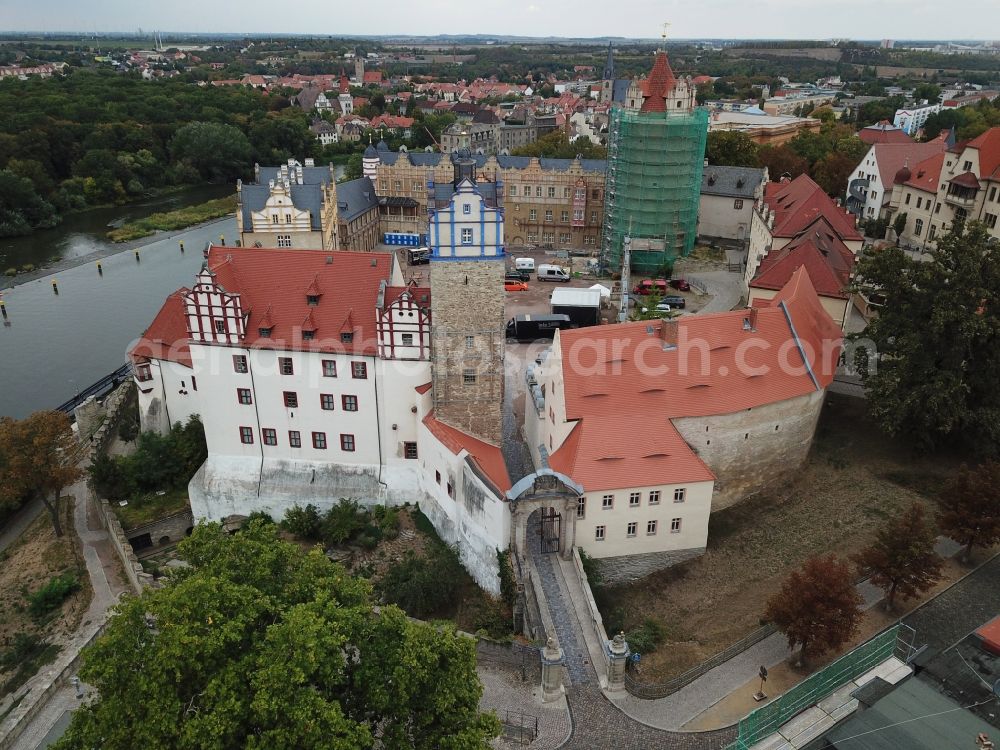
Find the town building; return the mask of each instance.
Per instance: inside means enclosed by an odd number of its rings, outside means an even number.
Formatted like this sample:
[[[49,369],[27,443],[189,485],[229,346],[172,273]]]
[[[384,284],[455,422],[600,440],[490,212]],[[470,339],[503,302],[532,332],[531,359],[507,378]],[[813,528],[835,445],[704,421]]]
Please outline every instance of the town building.
[[[784,144],[803,132],[820,132],[821,121],[813,118],[784,115],[769,115],[754,105],[737,111],[716,110],[711,113],[709,121],[709,132],[724,131],[732,131],[744,133],[757,144],[774,146]]]
[[[751,309],[559,331],[551,348],[528,374],[529,395],[523,431],[537,466],[572,480],[579,490],[576,506],[562,516],[565,534],[600,565],[606,581],[630,580],[705,552],[710,515],[795,473],[807,456],[822,405],[839,357],[841,333],[821,306],[805,269],[798,269],[773,299]],[[746,362],[740,358],[752,348],[754,353]],[[780,352],[792,357],[783,363]]]
[[[237,182],[237,225],[241,245],[247,246],[328,250],[340,246],[336,237],[337,221],[336,187],[332,166],[316,167],[311,159],[306,159],[304,165],[290,158],[288,163],[275,167],[254,166],[254,183]]]
[[[836,92],[811,94],[804,94],[789,92],[784,95],[778,95],[765,99],[762,108],[765,114],[773,116],[788,115],[799,115],[810,112],[820,107],[833,104],[836,98]]]
[[[693,248],[697,233],[697,215],[709,112],[695,106],[696,89],[689,77],[677,79],[673,74],[664,50],[655,53],[653,66],[647,78],[634,80],[627,89],[624,105],[612,104],[610,116],[602,256],[603,266],[617,273],[622,267],[626,237],[630,239],[630,265],[640,272],[659,272],[677,257],[689,254]]]
[[[754,204],[761,197],[768,180],[768,169],[706,165],[703,170],[698,216],[698,237],[707,240],[724,240],[742,243],[748,238]]]
[[[322,146],[339,143],[339,135],[336,126],[325,120],[318,119],[313,121],[310,126],[310,130]]]
[[[751,220],[750,237],[744,273],[744,289],[749,289],[758,271],[764,268],[763,262],[766,256],[776,254],[793,241],[801,238],[803,233],[819,231],[830,234],[845,245],[854,257],[861,251],[864,239],[856,226],[856,218],[835,202],[806,174],[793,179],[767,183],[762,198],[756,202]]]
[[[947,147],[946,137],[939,137],[932,142],[918,143],[908,140],[904,143],[879,143],[872,145],[868,152],[862,159],[848,184],[844,203],[850,212],[864,219],[875,219],[881,217],[883,207],[889,203],[896,174],[904,167],[916,164],[933,155],[944,151]]]
[[[858,138],[868,145],[873,145],[881,143],[890,144],[898,144],[913,143],[912,139],[903,129],[887,120],[883,120],[878,123],[864,127],[858,133]]]
[[[949,230],[956,221],[981,221],[992,236],[999,238],[998,217],[1000,213],[1000,127],[994,127],[976,138],[963,144],[957,144],[918,163],[903,168],[896,175],[889,202],[884,211],[890,225],[898,215],[905,213],[908,218],[899,239],[902,246],[920,254],[934,248],[938,237]]]
[[[925,100],[897,110],[894,115],[893,124],[901,129],[909,136],[914,136],[922,129],[931,115],[941,111],[941,105],[937,103],[930,104]]]
[[[381,241],[379,217],[379,203],[373,183],[367,176],[336,184],[336,193],[337,249],[368,253],[373,251]]]
[[[475,154],[493,155],[497,153],[497,132],[500,126],[483,123],[470,123],[455,123],[449,126],[442,132],[440,145],[443,153],[448,154],[465,149]]]

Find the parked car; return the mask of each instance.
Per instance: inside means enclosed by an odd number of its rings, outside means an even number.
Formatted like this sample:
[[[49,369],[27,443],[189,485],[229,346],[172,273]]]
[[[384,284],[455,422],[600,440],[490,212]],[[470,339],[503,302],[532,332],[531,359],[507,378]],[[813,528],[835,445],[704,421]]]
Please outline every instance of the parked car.
[[[408,248],[408,261],[409,265],[414,265],[429,264],[431,256],[431,251],[429,247]]]
[[[633,289],[633,294],[641,296],[647,296],[655,292],[662,294],[666,293],[668,287],[666,281],[662,279],[647,279],[637,283]]]
[[[504,288],[506,292],[527,291],[529,286],[526,282],[518,280],[505,280],[504,284]]]
[[[669,279],[669,286],[674,289],[681,291],[690,291],[691,288],[689,282],[682,278],[675,279]]]
[[[505,272],[505,281],[522,281],[527,282],[531,279],[530,273],[526,271],[513,270]]]
[[[671,309],[684,309],[686,306],[686,302],[685,298],[679,295],[666,295],[661,299],[660,304],[663,305],[669,305]]]
[[[535,270],[536,267],[534,259],[529,257],[520,257],[515,259],[515,267],[517,270],[530,272]]]
[[[561,267],[549,264],[540,264],[537,270],[537,280],[542,281],[569,282],[571,278],[568,272]]]

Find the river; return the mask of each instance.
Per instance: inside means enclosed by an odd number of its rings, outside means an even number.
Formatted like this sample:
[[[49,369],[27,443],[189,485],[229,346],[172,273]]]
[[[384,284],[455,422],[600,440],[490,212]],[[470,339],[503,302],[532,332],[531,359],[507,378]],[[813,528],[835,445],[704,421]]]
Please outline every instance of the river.
[[[111,222],[126,222],[145,217],[155,213],[197,204],[234,194],[233,184],[199,186],[122,206],[91,209],[67,215],[59,225],[51,229],[39,231],[27,236],[0,238],[0,273],[11,267],[21,268],[24,264],[47,265],[57,260],[75,258],[122,248],[105,239]]]
[[[208,241],[218,242],[221,233],[230,244],[236,237],[236,218],[226,218],[140,247],[138,262],[131,250],[100,259],[103,271],[100,275],[93,260],[1,292],[8,316],[0,328],[0,416],[22,418],[33,411],[57,406],[124,363],[129,346],[151,322],[168,294],[183,286],[190,286],[203,261],[202,250]],[[52,290],[53,279],[58,284],[58,296]],[[184,240],[185,252],[179,250],[179,240]]]

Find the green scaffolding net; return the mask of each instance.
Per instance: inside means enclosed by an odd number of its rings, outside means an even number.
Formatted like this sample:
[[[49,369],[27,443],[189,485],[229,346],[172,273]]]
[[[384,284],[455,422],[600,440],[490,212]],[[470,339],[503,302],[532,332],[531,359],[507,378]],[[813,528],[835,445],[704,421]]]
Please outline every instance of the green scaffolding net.
[[[708,126],[708,111],[700,108],[685,112],[658,112],[644,113],[613,108],[610,122],[603,245],[603,264],[610,272],[620,269],[624,237],[631,237],[631,268],[640,273],[657,273],[669,266],[677,257],[689,255],[696,241],[699,199]]]

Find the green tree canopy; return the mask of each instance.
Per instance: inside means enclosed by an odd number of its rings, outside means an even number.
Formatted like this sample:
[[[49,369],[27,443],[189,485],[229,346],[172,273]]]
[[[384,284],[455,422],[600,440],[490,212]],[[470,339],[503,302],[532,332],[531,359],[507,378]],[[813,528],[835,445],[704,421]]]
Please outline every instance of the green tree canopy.
[[[580,137],[570,142],[566,133],[561,129],[557,129],[526,145],[512,150],[513,155],[572,159],[579,155],[583,159],[607,159],[607,150],[602,146],[593,144],[588,138]]]
[[[170,143],[170,149],[174,158],[191,166],[207,179],[224,180],[233,179],[245,173],[248,168],[252,152],[251,144],[246,135],[236,127],[222,123],[202,122],[192,122],[180,128]]]
[[[28,234],[36,228],[54,226],[58,220],[53,206],[38,195],[31,180],[4,168],[0,173],[0,236],[10,236]]]
[[[713,165],[747,167],[759,167],[758,146],[747,134],[736,131],[713,131],[708,133],[706,145],[706,154],[709,164]]]
[[[500,726],[494,717],[478,713],[481,686],[476,676],[474,642],[446,630],[411,621],[394,605],[374,609],[368,582],[350,577],[342,567],[329,561],[318,548],[306,553],[295,545],[277,539],[274,525],[255,519],[237,535],[226,534],[218,524],[200,525],[180,547],[181,555],[192,567],[174,572],[166,586],[119,604],[105,634],[84,654],[80,676],[98,689],[98,699],[78,710],[56,749],[153,750],[352,750],[375,747],[459,750],[486,750]]]
[[[928,448],[959,441],[984,454],[996,454],[1000,437],[1000,350],[1000,246],[991,240],[985,226],[972,222],[964,232],[961,226],[940,238],[928,261],[913,260],[897,247],[884,248],[863,258],[858,267],[859,287],[876,289],[886,302],[864,333],[878,349],[877,369],[862,368],[870,410],[883,429],[891,435],[909,435],[915,444]]]

